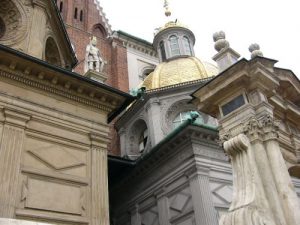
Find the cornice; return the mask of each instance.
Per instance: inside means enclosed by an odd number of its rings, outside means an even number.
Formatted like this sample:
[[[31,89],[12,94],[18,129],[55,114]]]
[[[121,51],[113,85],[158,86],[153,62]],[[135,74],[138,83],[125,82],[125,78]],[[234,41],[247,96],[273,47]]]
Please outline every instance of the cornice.
[[[41,73],[36,77],[39,79],[33,78],[35,77],[26,76],[21,73],[7,69],[7,68],[0,67],[0,76],[3,77],[10,79],[31,87],[36,88],[43,91],[61,96],[80,103],[93,107],[109,112],[111,111],[111,108],[102,104],[98,101],[94,101],[87,98],[83,95],[75,93],[74,91],[69,89],[71,85],[67,81],[66,83],[63,87],[61,86],[56,85],[52,83],[48,83],[47,81],[43,80],[45,75]],[[82,91],[79,87],[77,90],[82,93]]]
[[[117,113],[113,110],[118,110],[127,106],[133,99],[130,95],[103,84],[98,83],[82,76],[60,68],[49,65],[47,63],[16,51],[1,46],[0,53],[0,77],[8,79],[18,83],[21,85],[48,93],[57,95],[88,106],[94,108],[100,109],[108,113]]]

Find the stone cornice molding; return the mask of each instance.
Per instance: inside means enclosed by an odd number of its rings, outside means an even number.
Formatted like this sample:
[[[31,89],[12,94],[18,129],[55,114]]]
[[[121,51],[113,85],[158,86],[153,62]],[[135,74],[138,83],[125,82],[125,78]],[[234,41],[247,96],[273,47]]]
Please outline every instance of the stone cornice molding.
[[[57,85],[56,85],[52,82],[50,82],[43,80],[46,76],[42,73],[38,73],[40,74],[36,77],[38,78],[26,76],[20,73],[9,71],[1,67],[0,76],[2,76],[21,83],[25,85],[55,94],[83,104],[103,110],[107,112],[111,111],[110,107],[102,104],[98,101],[93,100],[89,99],[85,96],[83,94],[77,93],[74,91],[67,88],[71,86],[68,82],[66,82],[64,87]],[[104,100],[106,99],[102,99],[100,100]]]
[[[110,91],[111,87],[104,87],[102,88],[94,85],[94,81],[87,82],[84,78],[80,78],[76,73],[73,77],[71,74],[65,74],[63,70],[58,68],[57,71],[52,68],[45,67],[41,65],[35,64],[29,61],[25,61],[23,55],[20,57],[8,54],[6,52],[0,53],[0,77],[4,77],[24,85],[28,88],[28,86],[37,89],[66,98],[70,100],[75,101],[88,106],[102,110],[108,113],[110,113],[118,108],[126,100],[125,93],[118,94],[118,91]],[[5,60],[1,60],[5,58]]]

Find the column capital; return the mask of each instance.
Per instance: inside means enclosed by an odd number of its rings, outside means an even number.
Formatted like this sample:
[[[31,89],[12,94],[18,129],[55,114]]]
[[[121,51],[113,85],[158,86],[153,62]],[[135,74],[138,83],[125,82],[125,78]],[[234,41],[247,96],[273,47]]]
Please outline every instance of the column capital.
[[[158,199],[164,196],[165,192],[165,188],[163,187],[161,188],[160,188],[154,191],[153,194],[156,198],[157,199]]]
[[[5,124],[10,124],[8,125],[16,126],[22,128],[26,127],[27,122],[31,119],[31,116],[22,112],[16,111],[17,110],[12,110],[4,108],[3,112],[4,114],[4,120]]]
[[[103,134],[95,133],[90,133],[89,135],[91,142],[92,147],[97,147],[101,149],[106,149],[107,147],[108,140],[108,136]]]
[[[191,180],[197,177],[198,176],[204,176],[208,177],[209,175],[209,171],[210,171],[209,167],[204,166],[200,165],[195,165],[184,172],[185,176],[190,180]]]

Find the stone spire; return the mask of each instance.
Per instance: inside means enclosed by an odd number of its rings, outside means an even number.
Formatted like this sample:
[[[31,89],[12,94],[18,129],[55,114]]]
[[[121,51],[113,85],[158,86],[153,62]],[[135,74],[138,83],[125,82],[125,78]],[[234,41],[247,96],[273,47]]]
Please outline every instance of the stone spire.
[[[224,70],[235,63],[238,59],[240,56],[240,54],[235,51],[230,47],[229,42],[224,38],[226,38],[225,33],[224,31],[220,31],[213,34],[213,39],[215,43],[214,47],[218,52],[213,58],[214,61],[216,61],[219,67],[220,72]]]
[[[255,58],[257,56],[263,57],[263,54],[261,50],[260,51],[260,46],[256,43],[252,44],[251,44],[248,49],[249,49],[249,50],[251,54],[251,59]]]

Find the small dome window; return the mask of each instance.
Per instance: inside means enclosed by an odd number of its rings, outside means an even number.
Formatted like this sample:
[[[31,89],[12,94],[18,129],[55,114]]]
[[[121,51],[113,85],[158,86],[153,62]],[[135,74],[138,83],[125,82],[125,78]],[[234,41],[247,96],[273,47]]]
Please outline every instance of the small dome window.
[[[178,41],[178,37],[174,35],[172,35],[169,39],[170,42],[171,56],[175,56],[180,55],[180,50]]]
[[[191,57],[192,53],[190,42],[188,38],[187,37],[183,37],[183,42],[184,50],[186,55],[190,55]]]
[[[162,40],[159,45],[160,49],[160,50],[162,61],[165,61],[166,59],[166,54],[165,50],[164,43]]]

